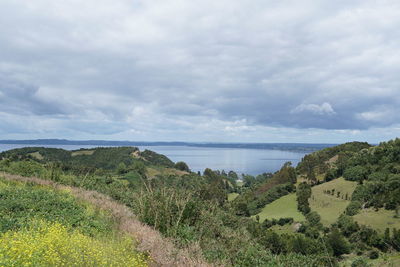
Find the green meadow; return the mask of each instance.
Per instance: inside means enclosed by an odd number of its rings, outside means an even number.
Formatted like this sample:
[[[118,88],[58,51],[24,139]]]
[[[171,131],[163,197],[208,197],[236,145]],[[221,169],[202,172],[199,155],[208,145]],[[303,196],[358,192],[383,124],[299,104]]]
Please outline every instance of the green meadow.
[[[321,222],[326,226],[328,226],[335,222],[342,213],[343,213],[350,202],[351,196],[357,184],[356,182],[347,181],[342,178],[339,178],[317,186],[312,187],[312,195],[309,201],[311,210],[316,211],[321,217]],[[330,190],[330,194],[326,193]],[[345,199],[347,194],[347,200]]]
[[[386,228],[395,228],[400,229],[400,218],[395,218],[395,212],[392,210],[379,209],[377,212],[373,209],[364,209],[354,216],[355,221],[362,225],[366,225],[383,233]]]
[[[235,198],[239,196],[239,194],[237,193],[229,193],[228,196],[228,200],[229,202],[235,200],[233,199],[237,199]]]
[[[269,220],[273,219],[286,218],[290,217],[294,219],[294,221],[304,221],[305,219],[303,215],[297,209],[296,195],[297,194],[293,193],[282,197],[265,206],[262,210],[258,215],[260,218],[260,223],[266,219],[270,219]]]

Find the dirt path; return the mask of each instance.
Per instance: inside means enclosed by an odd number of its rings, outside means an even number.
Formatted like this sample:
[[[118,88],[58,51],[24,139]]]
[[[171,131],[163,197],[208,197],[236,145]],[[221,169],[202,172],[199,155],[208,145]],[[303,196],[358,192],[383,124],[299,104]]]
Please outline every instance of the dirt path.
[[[50,186],[59,190],[68,190],[77,198],[86,201],[99,208],[108,211],[116,220],[120,231],[133,237],[138,241],[138,250],[148,252],[154,261],[153,266],[212,266],[205,262],[202,258],[200,249],[195,247],[189,250],[177,249],[170,240],[162,237],[158,231],[140,222],[131,211],[130,209],[107,196],[96,191],[90,191],[79,188],[57,184],[53,181],[41,179],[36,177],[24,177],[0,172],[0,177],[4,177],[6,180],[26,182],[34,183],[40,185]]]

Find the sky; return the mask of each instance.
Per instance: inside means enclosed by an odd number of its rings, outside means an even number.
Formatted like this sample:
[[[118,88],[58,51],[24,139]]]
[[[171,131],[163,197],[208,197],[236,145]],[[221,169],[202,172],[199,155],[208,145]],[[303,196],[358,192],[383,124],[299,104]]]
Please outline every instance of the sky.
[[[63,1],[45,0],[0,0],[0,139],[26,139],[49,138],[154,141],[339,143],[356,140],[376,143],[400,136],[400,0],[340,0],[336,1],[306,0],[234,0],[204,0],[200,1],[166,0],[67,0]]]

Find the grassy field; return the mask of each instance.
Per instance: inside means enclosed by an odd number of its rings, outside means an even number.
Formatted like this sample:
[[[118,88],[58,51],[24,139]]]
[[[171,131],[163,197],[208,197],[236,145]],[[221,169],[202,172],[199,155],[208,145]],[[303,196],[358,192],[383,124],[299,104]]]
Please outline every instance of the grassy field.
[[[400,219],[398,218],[394,218],[395,212],[392,210],[378,209],[380,210],[376,211],[373,209],[365,209],[360,211],[360,213],[354,216],[354,219],[360,224],[369,226],[383,233],[386,228],[395,228],[399,229],[400,227]]]
[[[312,187],[312,196],[309,200],[311,210],[316,211],[321,217],[321,222],[326,226],[328,226],[336,221],[339,216],[343,213],[350,202],[350,198],[356,186],[356,182],[347,181],[342,178],[339,178],[317,186]],[[334,195],[323,193],[328,190],[332,192],[334,188]],[[341,192],[338,198],[337,192]],[[345,199],[346,193],[348,200]]]
[[[181,176],[189,173],[184,171],[183,171],[172,168],[162,168],[152,167],[148,167],[146,171],[148,173],[146,173],[148,177],[153,178],[157,176],[158,175],[177,175]]]
[[[71,152],[71,156],[87,155],[92,155],[94,152],[94,150],[78,150],[80,151],[75,151]]]
[[[232,201],[240,194],[236,193],[229,193],[228,196],[228,201]]]
[[[273,231],[279,234],[290,234],[295,232],[295,228],[294,224],[287,224],[282,226],[278,225],[275,225],[270,228]]]
[[[400,266],[400,253],[396,253],[396,254],[389,255],[391,254],[381,256],[379,259],[374,260],[370,260],[370,262],[373,266],[388,267]]]
[[[385,254],[381,253],[379,258],[377,259],[369,259],[368,257],[364,256],[358,256],[354,254],[347,255],[343,260],[339,262],[339,266],[342,267],[351,267],[353,262],[357,259],[360,258],[364,258],[364,259],[368,265],[364,265],[367,267],[373,267],[377,266],[382,267],[391,267],[400,266],[400,253],[387,253]]]
[[[305,219],[303,215],[297,210],[296,194],[294,193],[282,197],[265,206],[259,214],[260,220],[261,222],[267,219],[275,219],[291,217],[296,221],[304,221]]]

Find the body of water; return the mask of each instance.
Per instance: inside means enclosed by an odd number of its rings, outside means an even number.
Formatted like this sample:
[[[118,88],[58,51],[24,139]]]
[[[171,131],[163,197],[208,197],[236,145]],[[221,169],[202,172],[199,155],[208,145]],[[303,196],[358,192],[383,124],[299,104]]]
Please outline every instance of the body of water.
[[[223,170],[227,171],[232,170],[240,174],[242,173],[254,175],[260,174],[264,172],[274,172],[280,169],[283,164],[288,161],[292,162],[294,166],[308,153],[304,152],[297,152],[276,150],[262,149],[232,148],[213,148],[203,147],[181,146],[139,146],[140,150],[148,149],[167,156],[174,162],[183,161],[187,163],[192,171],[199,171],[203,172],[205,168],[210,168],[214,170]],[[68,150],[74,150],[82,148],[88,148],[99,147],[91,145],[37,145],[15,144],[0,144],[0,151],[31,146],[60,148]]]

